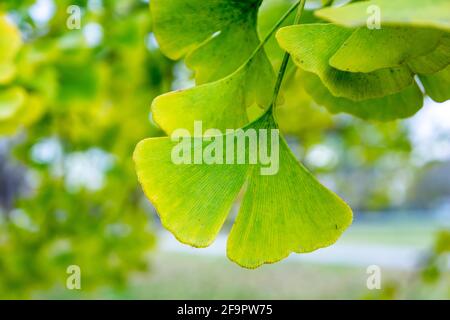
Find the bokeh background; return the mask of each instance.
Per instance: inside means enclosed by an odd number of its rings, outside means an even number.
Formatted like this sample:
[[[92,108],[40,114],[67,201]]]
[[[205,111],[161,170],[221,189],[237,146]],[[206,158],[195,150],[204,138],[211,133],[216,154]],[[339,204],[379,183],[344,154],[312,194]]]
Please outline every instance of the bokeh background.
[[[193,86],[192,75],[182,62],[170,61],[161,54],[153,33],[148,1],[132,0],[22,0],[1,0],[0,11],[19,30],[23,43],[12,59],[13,71],[0,80],[0,298],[77,299],[81,298],[162,299],[417,299],[450,299],[450,103],[438,105],[430,100],[420,112],[410,119],[386,123],[366,122],[347,115],[331,115],[323,107],[315,105],[294,80],[283,89],[284,102],[277,117],[296,155],[326,185],[343,197],[355,210],[355,222],[336,245],[307,255],[293,255],[283,262],[245,271],[225,258],[226,235],[232,221],[232,216],[214,245],[207,249],[193,249],[179,243],[160,226],[155,210],[143,195],[137,181],[131,156],[137,142],[144,138],[164,135],[152,121],[149,105],[154,97],[167,91]],[[291,4],[290,0],[266,0],[260,14],[261,33]],[[378,265],[382,271],[382,290],[369,290],[366,285],[369,265]],[[66,289],[67,269],[71,264],[81,267],[81,290]],[[66,24],[75,4],[81,11],[80,29],[70,29]],[[269,55],[276,66],[282,56],[274,41],[268,44]],[[0,29],[0,49],[10,46],[11,29]]]

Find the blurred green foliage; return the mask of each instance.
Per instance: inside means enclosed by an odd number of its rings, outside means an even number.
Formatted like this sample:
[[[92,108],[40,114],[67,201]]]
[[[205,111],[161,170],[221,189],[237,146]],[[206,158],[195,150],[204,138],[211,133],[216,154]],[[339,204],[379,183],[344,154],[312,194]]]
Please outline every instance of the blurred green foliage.
[[[101,6],[94,6],[92,1],[59,1],[50,3],[54,8],[54,13],[47,22],[33,19],[34,1],[1,1],[0,10],[8,13],[10,26],[14,20],[22,32],[24,43],[15,60],[15,76],[0,87],[0,101],[13,99],[6,96],[20,95],[18,110],[4,121],[0,121],[1,134],[10,136],[7,142],[8,148],[20,163],[20,172],[32,186],[27,188],[13,208],[3,208],[0,223],[0,298],[28,297],[36,290],[54,286],[65,286],[66,268],[70,265],[80,265],[83,278],[82,287],[87,290],[103,285],[123,286],[132,271],[146,271],[148,267],[147,251],[154,246],[154,236],[151,224],[151,211],[148,204],[142,200],[130,156],[137,140],[160,133],[149,121],[149,105],[154,96],[170,88],[173,63],[164,58],[157,50],[146,45],[151,26],[147,4],[139,1],[107,1]],[[75,4],[81,7],[81,29],[69,30],[66,25],[68,7]],[[85,160],[85,167],[74,169],[77,157]],[[95,32],[99,33],[94,43],[90,39]],[[7,175],[1,177],[2,183],[9,179]]]

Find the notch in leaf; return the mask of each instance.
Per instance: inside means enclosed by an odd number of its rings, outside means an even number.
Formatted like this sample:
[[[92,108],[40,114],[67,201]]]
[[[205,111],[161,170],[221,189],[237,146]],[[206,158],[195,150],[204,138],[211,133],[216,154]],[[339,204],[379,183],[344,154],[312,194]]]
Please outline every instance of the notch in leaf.
[[[164,227],[171,231],[179,241],[195,247],[205,247],[211,244],[221,229],[240,191],[244,188],[244,194],[241,207],[228,239],[227,252],[229,258],[241,266],[248,268],[255,268],[263,264],[276,262],[286,257],[293,252],[309,252],[333,244],[352,221],[352,210],[336,195],[321,185],[294,157],[284,139],[281,138],[279,146],[279,171],[274,175],[262,176],[260,171],[263,166],[260,162],[256,164],[226,164],[227,149],[222,150],[223,164],[193,164],[177,165],[172,162],[172,149],[178,144],[167,137],[148,139],[140,142],[135,151],[134,156],[139,180],[147,196],[156,207]],[[271,108],[261,118],[242,129],[243,135],[250,130],[256,130],[259,139],[267,133],[266,141],[271,141],[270,130],[278,128],[273,117]],[[191,152],[195,153],[197,148],[203,149],[213,143],[216,139],[227,140],[227,136],[214,136],[206,141],[199,137],[191,138],[198,143],[193,142]],[[258,129],[266,129],[262,134]]]

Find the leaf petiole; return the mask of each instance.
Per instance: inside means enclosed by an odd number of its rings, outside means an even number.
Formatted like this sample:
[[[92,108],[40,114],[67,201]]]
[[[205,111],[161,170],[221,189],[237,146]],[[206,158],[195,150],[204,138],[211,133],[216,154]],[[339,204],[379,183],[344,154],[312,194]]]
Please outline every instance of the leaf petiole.
[[[274,91],[274,93],[271,105],[270,104],[270,109],[273,111],[277,102],[278,97],[281,87],[287,68],[290,58],[290,53],[286,52],[283,59],[278,75],[275,86]],[[299,5],[297,13],[293,25],[295,25],[299,24],[302,15],[304,10],[306,0],[302,0],[296,5],[298,6]]]

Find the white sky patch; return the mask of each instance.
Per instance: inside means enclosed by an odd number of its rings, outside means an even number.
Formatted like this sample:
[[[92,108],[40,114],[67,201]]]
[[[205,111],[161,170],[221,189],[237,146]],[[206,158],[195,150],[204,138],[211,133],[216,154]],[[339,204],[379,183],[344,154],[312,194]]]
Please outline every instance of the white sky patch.
[[[31,150],[31,157],[35,163],[48,165],[53,176],[60,177],[64,176],[66,186],[68,190],[75,191],[85,188],[91,191],[96,191],[102,188],[104,184],[105,175],[111,168],[114,164],[114,157],[110,154],[98,148],[92,148],[82,152],[74,152],[65,155],[60,141],[56,138],[48,138],[42,140],[33,146]]]
[[[148,34],[145,41],[146,43],[146,47],[151,51],[153,51],[159,49],[159,46],[155,36],[153,32],[152,32]]]
[[[54,0],[37,0],[35,4],[31,6],[29,10],[29,14],[36,24],[40,24],[41,25],[45,24],[54,16],[56,9],[56,7],[53,1]]]
[[[66,187],[70,190],[74,191],[85,188],[91,191],[95,191],[101,189],[103,186],[106,172],[113,166],[114,162],[113,156],[97,148],[92,148],[85,152],[75,152],[70,154],[65,158],[64,165]]]
[[[172,90],[180,90],[190,88],[195,86],[195,81],[192,76],[193,75],[192,71],[188,69],[184,62],[181,61],[176,64],[175,65],[173,70],[174,76],[174,80],[172,84]]]
[[[413,146],[413,160],[416,165],[423,165],[432,161],[450,161],[450,101],[440,104],[427,99],[424,108],[412,118],[407,120],[407,124],[411,141]]]
[[[93,22],[86,24],[83,29],[83,35],[89,47],[94,47],[100,44],[103,38],[103,29],[101,25],[97,23],[91,23]]]
[[[89,0],[88,3],[88,8],[90,11],[97,12],[101,12],[103,8],[103,1],[101,0]]]
[[[33,161],[39,164],[53,164],[61,159],[63,154],[62,147],[58,139],[54,138],[47,138],[43,139],[34,145],[31,150],[31,157]]]
[[[333,166],[337,165],[339,159],[337,153],[330,147],[326,145],[322,144],[315,146],[310,150],[306,156],[306,161],[309,166],[319,168],[333,167]]]

